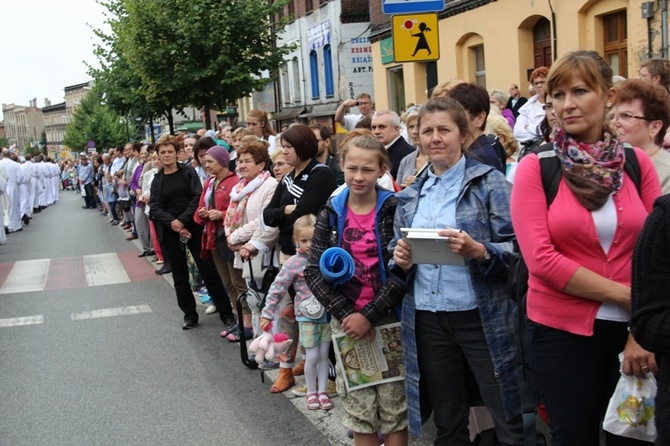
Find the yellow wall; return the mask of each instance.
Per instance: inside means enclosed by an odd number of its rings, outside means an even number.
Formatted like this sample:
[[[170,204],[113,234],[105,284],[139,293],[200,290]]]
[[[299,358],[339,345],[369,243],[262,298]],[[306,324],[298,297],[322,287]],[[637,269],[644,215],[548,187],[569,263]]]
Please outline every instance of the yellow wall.
[[[547,0],[498,0],[487,5],[441,20],[439,25],[441,58],[438,62],[438,80],[443,81],[452,78],[460,78],[470,82],[474,82],[474,65],[471,46],[484,43],[486,75],[486,87],[507,90],[510,83],[515,83],[520,86],[524,95],[528,94],[527,70],[534,68],[532,27],[543,17],[552,22],[551,11]],[[603,51],[603,32],[602,15],[627,9],[628,77],[637,77],[638,68],[641,61],[647,58],[647,20],[641,17],[641,0],[552,0],[556,22],[557,56],[579,49]],[[404,63],[403,67],[405,90],[405,102],[422,103],[425,99],[425,63]],[[378,110],[389,108],[387,69],[400,64],[391,63],[385,65],[381,63],[380,43],[372,43],[374,70],[375,99]],[[655,37],[653,44],[654,56],[659,57],[661,44],[660,29],[661,12],[657,11],[652,21]]]

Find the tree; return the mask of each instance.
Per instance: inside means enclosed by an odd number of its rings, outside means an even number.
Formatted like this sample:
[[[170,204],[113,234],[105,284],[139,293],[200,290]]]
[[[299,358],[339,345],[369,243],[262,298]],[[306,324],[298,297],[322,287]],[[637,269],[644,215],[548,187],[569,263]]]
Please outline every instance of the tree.
[[[102,87],[94,85],[75,111],[72,120],[66,128],[63,143],[76,151],[84,150],[92,139],[97,147],[103,149],[116,146],[120,143],[129,139],[126,124],[123,117],[106,105],[103,99]]]
[[[0,148],[9,148],[9,147],[11,144],[8,138],[4,137],[0,137]]]
[[[255,91],[262,90],[269,80],[262,75],[267,72],[274,73],[292,47],[276,45],[278,32],[283,29],[288,18],[273,20],[281,14],[288,0],[150,0],[111,0],[122,2],[125,15],[121,20],[125,26],[115,29],[115,44],[126,59],[129,66],[141,79],[140,94],[150,103],[164,103],[180,110],[187,106],[205,107],[206,126],[210,128],[209,109],[226,109],[229,104]]]

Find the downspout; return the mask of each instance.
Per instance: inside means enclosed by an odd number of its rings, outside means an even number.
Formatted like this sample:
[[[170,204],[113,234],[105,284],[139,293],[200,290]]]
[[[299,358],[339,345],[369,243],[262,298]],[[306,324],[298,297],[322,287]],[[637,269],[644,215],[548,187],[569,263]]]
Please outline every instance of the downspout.
[[[666,59],[668,58],[668,0],[661,0],[662,8],[662,57]]]
[[[547,0],[551,12],[552,32],[553,36],[552,55],[552,60],[556,62],[557,56],[557,37],[556,16],[551,1],[552,0]],[[668,0],[662,0],[667,1]]]

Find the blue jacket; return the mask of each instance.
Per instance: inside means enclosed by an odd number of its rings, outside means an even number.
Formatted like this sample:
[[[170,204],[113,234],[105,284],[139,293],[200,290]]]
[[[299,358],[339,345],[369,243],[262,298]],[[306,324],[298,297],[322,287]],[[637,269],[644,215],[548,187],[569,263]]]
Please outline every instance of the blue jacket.
[[[466,259],[486,339],[500,387],[506,415],[510,418],[521,413],[518,386],[518,376],[513,318],[514,303],[506,286],[509,259],[513,251],[514,234],[510,214],[510,202],[511,186],[502,174],[492,167],[466,156],[466,171],[456,205],[457,227],[465,231],[475,240],[484,244],[493,260],[485,266],[474,259]],[[404,355],[405,379],[411,433],[420,437],[422,430],[422,420],[426,420],[431,412],[425,397],[422,401],[420,389],[427,392],[432,389],[421,389],[415,337],[415,309],[413,280],[414,268],[407,273],[407,292],[403,301],[402,322],[402,339]],[[401,236],[400,227],[411,227],[418,203],[420,191],[427,177],[425,174],[397,195],[398,203],[394,224],[395,238],[388,250],[393,249]],[[391,271],[399,270],[392,260]]]

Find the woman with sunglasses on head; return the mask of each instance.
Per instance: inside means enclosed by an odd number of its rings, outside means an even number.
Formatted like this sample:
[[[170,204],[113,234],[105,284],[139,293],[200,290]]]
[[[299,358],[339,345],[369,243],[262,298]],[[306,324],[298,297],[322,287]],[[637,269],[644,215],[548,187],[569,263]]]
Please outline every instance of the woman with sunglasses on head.
[[[663,138],[670,123],[670,95],[666,89],[660,85],[635,79],[631,79],[622,82],[617,87],[617,95],[610,116],[622,140],[632,146],[640,148],[651,158],[660,178],[663,193],[670,193],[670,154],[662,148]]]
[[[553,446],[591,446],[600,444],[601,425],[605,410],[620,376],[618,354],[624,350],[623,373],[639,375],[658,371],[653,354],[643,350],[627,330],[631,305],[631,266],[634,245],[645,220],[661,191],[658,177],[651,161],[640,149],[628,151],[607,118],[608,106],[616,95],[612,85],[612,69],[599,54],[593,51],[578,51],[564,56],[553,65],[547,80],[547,87],[557,121],[553,135],[555,155],[560,163],[561,179],[555,196],[548,206],[538,155],[532,153],[526,156],[517,167],[511,201],[511,211],[518,242],[529,272],[526,312],[527,316],[526,343],[527,356],[550,420]],[[637,445],[638,441],[606,433],[606,445]],[[639,188],[628,167],[624,168],[627,156],[635,156],[639,165]]]

